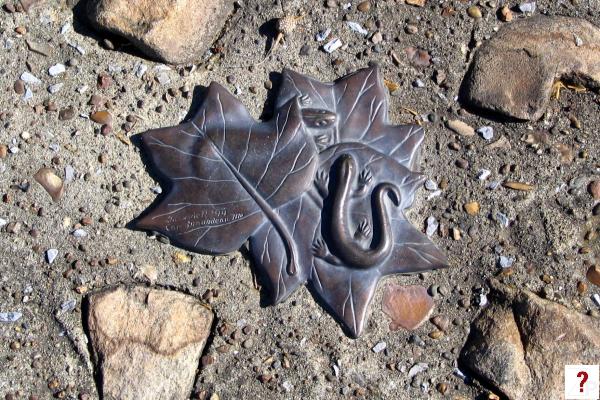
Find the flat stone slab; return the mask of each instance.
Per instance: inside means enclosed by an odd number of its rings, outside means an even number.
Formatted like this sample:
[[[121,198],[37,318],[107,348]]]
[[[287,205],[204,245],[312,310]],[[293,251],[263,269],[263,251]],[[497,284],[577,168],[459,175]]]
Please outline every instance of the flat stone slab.
[[[210,331],[213,315],[211,311],[194,297],[173,291],[141,287],[119,288],[91,295],[89,301],[88,325],[97,365],[101,372],[101,389],[103,399],[163,400],[188,399],[192,389],[201,354]]]
[[[596,319],[549,300],[542,299],[530,291],[513,288],[492,280],[492,291],[490,295],[490,305],[473,323],[469,337],[461,353],[460,359],[462,364],[475,373],[482,382],[493,387],[496,392],[511,400],[526,399],[539,400],[564,398],[564,365],[595,364],[600,360],[600,323]]]
[[[90,20],[98,29],[108,31],[124,37],[129,40],[144,53],[152,58],[165,62],[175,64],[182,64],[199,60],[201,56],[209,47],[218,34],[232,9],[232,3],[222,0],[205,0],[200,2],[193,0],[93,0],[88,2],[88,15]]]
[[[551,96],[552,87],[556,79],[566,79],[593,89],[600,88],[600,29],[586,20],[577,18],[536,16],[507,24],[478,50],[463,84],[462,93],[462,100],[472,106],[513,118],[524,120],[538,120],[544,113]]]

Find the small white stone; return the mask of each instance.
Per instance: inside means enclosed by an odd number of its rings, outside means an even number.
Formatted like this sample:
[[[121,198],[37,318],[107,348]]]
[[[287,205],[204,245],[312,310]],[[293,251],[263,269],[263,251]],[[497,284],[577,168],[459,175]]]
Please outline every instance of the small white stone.
[[[6,219],[0,218],[0,227],[6,226],[5,225],[9,222]]]
[[[64,182],[67,183],[71,182],[74,180],[75,172],[74,168],[69,164],[67,165],[66,165],[64,170],[65,172],[65,177]]]
[[[480,181],[484,181],[485,180],[491,175],[491,171],[486,169],[482,169],[478,172],[477,177]]]
[[[53,262],[56,258],[58,254],[58,250],[56,249],[51,248],[46,251],[46,259],[49,264],[52,264]]]
[[[368,30],[367,30],[360,25],[359,23],[351,21],[347,21],[346,23],[351,30],[360,34],[364,36],[368,35]]]
[[[342,47],[342,42],[339,38],[335,38],[327,43],[323,47],[326,52],[331,54],[332,53],[341,47]]]
[[[286,392],[290,392],[294,387],[289,381],[284,381],[282,384],[282,386]]]
[[[438,197],[442,194],[442,190],[437,190],[433,192],[427,197],[427,200],[430,200],[436,197]]]
[[[386,342],[382,342],[384,341],[377,343],[372,349],[373,352],[378,353],[379,353],[386,349],[387,345]]]
[[[592,297],[597,306],[600,307],[600,295],[596,293],[595,292]]]
[[[65,23],[61,28],[60,33],[64,35],[65,34],[71,31],[71,27],[70,23]]]
[[[137,63],[135,69],[135,73],[136,77],[141,78],[142,78],[148,69],[148,67],[146,64],[142,63]]]
[[[84,48],[80,45],[76,43],[72,42],[73,43],[68,43],[70,47],[71,47],[77,50],[81,55],[85,55],[86,52]]]
[[[52,94],[54,94],[58,92],[62,88],[64,84],[62,83],[55,83],[57,84],[50,85],[48,88],[48,92]]]
[[[486,139],[484,140],[489,140],[493,139],[494,135],[494,132],[493,127],[489,126],[484,126],[480,127],[476,130],[478,134],[480,134],[482,138]]]
[[[420,79],[416,79],[413,83],[413,86],[417,88],[421,88],[425,87],[425,83],[421,80]]]
[[[170,79],[167,73],[165,72],[160,72],[160,73],[156,75],[156,80],[162,85],[166,85],[170,83]]]
[[[316,34],[315,39],[317,42],[321,42],[327,39],[329,36],[331,32],[331,29],[327,28],[327,29],[321,31]]]
[[[460,369],[456,368],[453,370],[453,374],[463,380],[465,380],[467,377]]]
[[[500,256],[499,260],[499,264],[501,268],[508,268],[512,266],[515,260],[513,257]]]
[[[508,227],[510,223],[510,219],[504,214],[500,212],[497,212],[496,214],[496,218],[501,225],[505,227]]]
[[[492,181],[485,187],[490,190],[494,190],[500,186],[501,182],[502,181]]]
[[[488,300],[486,295],[484,294],[480,294],[479,297],[479,306],[482,307],[486,306],[488,304]]]
[[[65,301],[61,304],[61,310],[64,314],[64,312],[68,312],[74,310],[77,303],[77,301],[73,299]]]
[[[86,92],[87,91],[89,87],[86,85],[82,85],[80,86],[76,89],[78,93],[82,94]]]
[[[42,81],[28,71],[26,71],[21,74],[20,79],[25,82],[31,84],[37,84],[42,83],[40,82]]]
[[[26,140],[30,139],[31,137],[30,133],[26,131],[23,131],[20,135],[21,139]]]
[[[162,192],[162,188],[160,186],[156,186],[151,189],[155,194],[161,194]]]
[[[26,101],[32,98],[33,97],[33,93],[31,89],[28,87],[26,87],[26,90],[24,95],[23,96],[23,100]]]
[[[437,231],[439,224],[435,217],[431,216],[427,218],[426,223],[426,234],[429,238],[430,237]]]
[[[426,363],[417,363],[410,368],[408,372],[408,377],[409,379],[413,377],[422,372],[426,371],[428,368],[428,364]]]
[[[438,186],[436,182],[431,179],[427,179],[424,184],[424,186],[427,190],[432,191],[436,191],[438,188]]]
[[[48,70],[49,75],[53,77],[57,76],[65,72],[66,70],[66,68],[64,64],[59,63],[50,67]]]
[[[18,312],[0,312],[0,322],[5,323],[10,323],[18,321],[22,316],[22,313]]]
[[[87,236],[87,232],[83,229],[77,229],[72,232],[72,235],[77,238],[82,238]]]
[[[533,2],[529,2],[523,3],[519,5],[519,10],[524,13],[531,13],[535,12],[536,8],[536,3],[535,1]]]

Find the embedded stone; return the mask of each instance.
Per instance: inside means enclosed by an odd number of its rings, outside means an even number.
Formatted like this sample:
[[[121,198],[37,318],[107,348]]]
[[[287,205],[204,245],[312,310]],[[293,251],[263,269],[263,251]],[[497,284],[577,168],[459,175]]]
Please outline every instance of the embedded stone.
[[[536,16],[507,24],[478,50],[463,84],[461,100],[474,107],[520,120],[538,120],[543,114],[550,99],[552,86],[557,79],[568,80],[594,90],[600,89],[600,29],[594,25],[581,18]]]
[[[218,34],[232,9],[232,3],[224,0],[207,0],[200,2],[192,0],[141,0],[132,2],[127,0],[93,0],[88,3],[88,13],[90,21],[99,29],[111,32],[124,37],[129,40],[141,51],[150,57],[167,63],[178,64],[189,63],[198,60],[209,47]]]
[[[119,288],[95,294],[89,297],[89,309],[87,320],[96,363],[102,377],[101,386],[102,398],[107,399],[164,400],[188,399],[192,389],[201,354],[210,332],[213,316],[212,312],[198,300],[192,296],[173,291],[143,287]]]

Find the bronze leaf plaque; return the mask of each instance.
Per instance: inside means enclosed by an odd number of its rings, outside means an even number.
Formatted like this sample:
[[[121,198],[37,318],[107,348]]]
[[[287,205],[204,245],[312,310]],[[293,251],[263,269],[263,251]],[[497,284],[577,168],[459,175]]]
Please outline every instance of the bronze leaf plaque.
[[[376,66],[355,72],[333,83],[324,83],[293,71],[284,70],[273,118],[267,122],[256,122],[240,102],[218,83],[212,83],[195,118],[176,126],[148,131],[141,136],[142,148],[166,190],[153,207],[133,222],[136,228],[160,232],[178,246],[200,253],[222,254],[238,250],[247,240],[257,268],[269,284],[274,304],[283,301],[300,285],[307,283],[328,311],[341,322],[351,336],[356,337],[362,332],[369,304],[379,280],[386,275],[418,272],[446,267],[447,259],[429,239],[407,221],[403,211],[413,203],[415,190],[425,181],[423,175],[417,172],[418,150],[423,138],[423,128],[411,125],[395,126],[387,123],[388,101],[383,79]]]

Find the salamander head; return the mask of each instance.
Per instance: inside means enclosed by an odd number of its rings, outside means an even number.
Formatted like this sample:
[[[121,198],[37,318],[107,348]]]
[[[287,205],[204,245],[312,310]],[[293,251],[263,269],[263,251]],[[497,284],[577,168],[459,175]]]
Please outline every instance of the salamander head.
[[[340,169],[339,168],[340,176],[340,181],[347,182],[348,180],[352,180],[356,173],[357,165],[353,157],[349,154],[344,154],[339,157]]]

